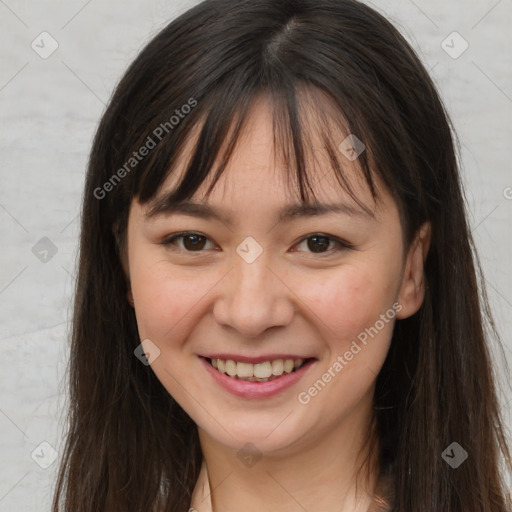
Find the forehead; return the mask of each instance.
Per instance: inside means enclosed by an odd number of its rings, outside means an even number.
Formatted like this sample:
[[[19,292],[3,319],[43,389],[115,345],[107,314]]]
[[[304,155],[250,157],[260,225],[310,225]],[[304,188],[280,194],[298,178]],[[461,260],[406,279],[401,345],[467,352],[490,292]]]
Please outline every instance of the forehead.
[[[206,192],[214,177],[221,157],[226,150],[235,126],[233,122],[214,164],[207,177],[193,196],[194,201],[207,202],[234,207],[239,197],[239,204],[249,205],[263,201],[267,204],[296,203],[300,197],[297,178],[282,148],[285,144],[280,138],[281,132],[275,129],[275,124],[268,96],[258,96],[254,101],[248,113],[244,127],[239,135],[235,149],[224,172],[207,198]],[[368,212],[374,212],[380,206],[374,200],[357,160],[348,158],[343,143],[349,134],[327,118],[318,114],[329,108],[329,101],[321,95],[313,100],[305,94],[302,102],[304,119],[300,123],[308,128],[301,136],[306,143],[304,158],[306,175],[313,189],[313,197],[322,203],[343,203],[356,209],[362,209],[344,188],[333,168],[332,161],[333,156],[328,151],[324,134],[328,133],[332,145],[338,152],[336,156],[342,168],[343,179]],[[155,200],[143,206],[145,214],[150,213],[157,202],[181,183],[196,146],[203,123],[196,123],[157,194]],[[379,195],[386,200],[386,191],[378,177],[374,173],[374,181]]]

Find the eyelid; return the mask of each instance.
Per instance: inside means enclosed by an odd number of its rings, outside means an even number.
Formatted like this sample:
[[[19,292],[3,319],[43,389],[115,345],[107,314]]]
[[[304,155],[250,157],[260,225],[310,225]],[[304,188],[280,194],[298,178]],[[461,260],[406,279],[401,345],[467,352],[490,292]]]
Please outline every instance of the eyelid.
[[[337,243],[337,248],[329,250],[323,253],[308,253],[320,257],[327,256],[341,252],[345,250],[356,250],[356,247],[352,244],[336,236],[320,232],[314,232],[300,238],[300,239],[292,245],[295,246],[315,236],[328,238],[332,242]],[[190,235],[195,235],[203,237],[211,242],[210,238],[206,235],[202,233],[193,231],[187,231],[183,232],[178,232],[164,238],[159,244],[166,246],[170,246],[174,245],[174,241]],[[191,251],[183,250],[177,246],[177,249],[188,254],[201,254],[205,250]],[[301,251],[292,251],[295,252],[303,252]]]
[[[193,235],[200,236],[205,238],[209,241],[213,243],[208,236],[204,234],[199,232],[189,231],[183,232],[178,232],[168,236],[163,239],[159,244],[165,246],[175,246],[174,241],[184,237]],[[177,247],[175,249],[189,254],[199,254],[206,251],[203,250],[197,251],[187,251]]]
[[[325,233],[319,232],[315,232],[302,237],[299,241],[294,244],[294,246],[299,244],[307,240],[316,236],[328,238],[332,242],[333,242],[339,246],[335,249],[328,250],[324,253],[309,253],[314,255],[317,254],[318,256],[327,255],[339,252],[343,250],[355,250],[355,246],[347,241],[336,236]]]

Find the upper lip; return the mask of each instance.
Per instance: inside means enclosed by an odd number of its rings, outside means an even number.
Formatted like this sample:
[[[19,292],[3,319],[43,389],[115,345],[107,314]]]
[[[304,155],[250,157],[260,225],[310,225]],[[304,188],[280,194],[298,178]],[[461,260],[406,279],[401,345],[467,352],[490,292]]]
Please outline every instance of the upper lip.
[[[216,353],[218,354],[212,354],[202,355],[202,357],[212,359],[231,360],[235,361],[255,364],[267,361],[271,361],[279,359],[284,359],[282,360],[291,359],[295,360],[298,359],[302,359],[304,360],[313,358],[311,356],[307,356],[291,354],[272,354],[257,356],[247,356],[231,354],[221,353],[222,354]]]

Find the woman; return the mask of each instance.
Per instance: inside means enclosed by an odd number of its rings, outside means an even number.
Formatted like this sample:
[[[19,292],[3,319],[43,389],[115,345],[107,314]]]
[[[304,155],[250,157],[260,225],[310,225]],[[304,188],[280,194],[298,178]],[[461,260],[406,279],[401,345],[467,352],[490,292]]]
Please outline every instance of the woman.
[[[71,356],[71,404],[69,433],[53,502],[53,511],[183,511],[285,510],[433,512],[504,512],[511,508],[500,465],[512,466],[494,387],[486,326],[495,327],[478,288],[479,267],[468,224],[449,120],[435,87],[413,50],[386,19],[360,2],[348,0],[206,0],[172,22],[145,47],[122,78],[101,121],[92,148],[85,189]]]

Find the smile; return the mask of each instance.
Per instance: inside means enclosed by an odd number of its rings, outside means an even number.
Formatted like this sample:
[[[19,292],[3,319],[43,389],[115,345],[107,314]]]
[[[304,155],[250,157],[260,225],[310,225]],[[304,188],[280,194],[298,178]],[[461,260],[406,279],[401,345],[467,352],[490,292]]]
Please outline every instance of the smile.
[[[288,357],[272,358],[265,357],[253,358],[253,362],[245,361],[236,361],[234,357],[228,358],[215,357],[199,356],[204,368],[211,377],[214,385],[238,397],[248,399],[264,399],[279,395],[295,384],[318,362],[317,358],[295,358]]]
[[[276,379],[285,374],[289,374],[300,368],[307,360],[301,359],[279,359],[264,361],[256,364],[238,361],[213,358],[215,359],[208,359],[211,365],[221,373],[225,374],[237,380],[243,380],[253,382],[265,382]]]

